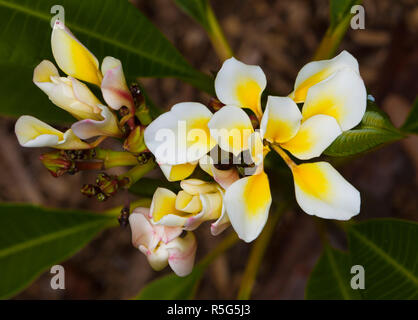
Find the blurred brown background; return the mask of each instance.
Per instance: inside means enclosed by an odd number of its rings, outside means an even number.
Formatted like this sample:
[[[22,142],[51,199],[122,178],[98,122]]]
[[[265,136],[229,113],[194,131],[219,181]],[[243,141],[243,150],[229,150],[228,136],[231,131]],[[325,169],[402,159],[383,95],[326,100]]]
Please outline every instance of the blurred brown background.
[[[328,1],[278,0],[213,0],[212,4],[236,56],[247,63],[260,65],[266,74],[270,90],[282,95],[290,93],[297,71],[309,61],[328,25]],[[366,30],[349,30],[340,48],[348,50],[358,59],[361,73],[369,90],[398,127],[402,123],[418,91],[418,4],[412,0],[365,0]],[[51,275],[47,272],[16,298],[20,299],[122,299],[132,297],[149,281],[169,270],[158,273],[152,271],[143,255],[131,246],[129,229],[116,228],[105,232],[77,254],[63,264],[66,272],[66,290],[51,290],[49,283]],[[418,142],[416,136],[361,157],[340,171],[362,193],[362,210],[358,219],[390,216],[418,221],[417,185],[418,181]],[[82,183],[91,183],[95,176],[92,172],[54,179],[37,159],[43,150],[20,148],[13,132],[14,120],[0,118],[0,149],[0,201],[15,201],[36,203],[56,207],[101,210],[121,204],[121,195],[103,203],[83,197],[78,191]],[[253,299],[303,299],[306,282],[310,272],[321,252],[321,244],[311,217],[296,209],[285,214],[268,249],[253,291]],[[174,44],[193,66],[207,72],[218,71],[220,64],[203,29],[177,8],[171,0],[135,0],[135,4]],[[216,299],[235,298],[250,246],[241,242],[216,261],[209,269],[198,292],[197,298]],[[149,93],[158,105],[167,108],[180,101],[199,101],[207,104],[209,97],[199,93],[190,86],[173,79],[143,79]],[[210,237],[208,225],[204,225],[196,232],[199,242],[198,257],[202,256],[221,239]]]

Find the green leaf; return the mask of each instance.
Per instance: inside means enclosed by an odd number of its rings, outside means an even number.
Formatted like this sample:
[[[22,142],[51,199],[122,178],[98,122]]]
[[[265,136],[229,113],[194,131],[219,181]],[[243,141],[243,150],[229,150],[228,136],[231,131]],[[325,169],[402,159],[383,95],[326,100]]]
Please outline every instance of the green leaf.
[[[160,187],[166,188],[176,193],[178,193],[181,189],[179,183],[171,182],[164,180],[149,178],[144,177],[130,187],[129,190],[132,193],[139,196],[148,197],[152,197],[156,189]]]
[[[353,265],[362,265],[365,271],[365,290],[362,290],[362,295],[367,299],[418,299],[418,257],[417,253],[418,235],[418,224],[414,222],[392,219],[379,219],[360,223],[349,228],[348,233],[351,261]]]
[[[405,132],[410,133],[418,134],[418,97],[417,97],[407,118],[403,125],[402,124],[401,130]]]
[[[362,265],[365,271],[365,289],[361,290],[364,298],[369,299],[418,299],[418,256],[417,252],[418,238],[418,223],[394,219],[378,219],[356,224],[349,228],[348,232],[348,236],[351,260],[352,265]]]
[[[401,139],[403,136],[391,123],[386,114],[374,105],[374,103],[369,100],[367,110],[360,124],[356,128],[344,132],[325,150],[324,154],[331,156],[348,156],[364,152],[381,145]]]
[[[209,20],[208,16],[209,16],[208,12],[210,9],[210,5],[208,0],[174,0],[177,6],[178,6],[187,14],[192,17],[195,21],[199,23],[204,27],[206,31],[210,31],[211,29]]]
[[[348,254],[327,245],[313,270],[308,281],[306,292],[306,299],[321,300],[335,299],[340,300],[349,300],[362,299],[359,290],[353,290],[350,285],[350,280],[353,275],[350,273],[351,267],[350,258]]]
[[[113,56],[121,60],[127,77],[173,77],[186,81],[199,88],[213,94],[213,79],[193,68],[149,20],[131,4],[127,1],[113,0],[64,0],[59,2],[65,10],[65,22],[78,39],[90,49],[100,61],[106,56]],[[70,119],[52,105],[41,91],[36,89],[32,81],[32,74],[34,67],[44,59],[53,60],[50,45],[51,28],[50,21],[53,16],[50,12],[52,6],[57,4],[56,0],[0,0],[0,66],[4,75],[0,81],[2,103],[0,109],[0,113],[12,116],[18,116],[24,114],[30,114],[45,120],[65,121]]]
[[[97,233],[114,223],[114,216],[71,210],[50,209],[24,204],[8,204],[2,203],[0,209],[0,298],[7,298],[17,293],[35,279],[38,275],[49,267],[66,259],[75,253],[94,237]]]
[[[180,277],[172,273],[156,279],[143,288],[139,294],[135,299],[140,300],[188,300],[193,299],[201,279],[207,266],[208,265],[200,264],[195,266],[191,274],[185,277]]]

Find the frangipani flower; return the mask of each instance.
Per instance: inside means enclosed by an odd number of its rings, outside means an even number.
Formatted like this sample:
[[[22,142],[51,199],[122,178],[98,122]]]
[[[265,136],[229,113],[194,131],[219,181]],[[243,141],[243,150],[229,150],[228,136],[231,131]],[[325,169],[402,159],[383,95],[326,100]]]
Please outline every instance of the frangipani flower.
[[[179,276],[187,276],[192,270],[197,246],[195,237],[192,232],[187,232],[185,237],[180,237],[183,231],[178,227],[169,227],[152,224],[149,218],[149,209],[140,207],[135,209],[129,217],[129,221],[132,233],[132,244],[142,252],[147,258],[152,268],[158,271],[169,265],[174,272]]]
[[[328,163],[322,162],[295,164],[283,148],[300,160],[307,160],[317,157],[344,131],[351,129],[361,121],[366,109],[366,89],[359,74],[357,61],[346,51],[333,59],[313,62],[301,69],[293,92],[287,97],[268,96],[264,114],[262,113],[260,97],[266,85],[266,79],[260,67],[247,65],[233,58],[225,61],[215,80],[215,87],[218,99],[225,105],[212,115],[202,104],[188,103],[177,105],[168,113],[161,116],[149,126],[145,143],[158,160],[165,160],[160,165],[169,180],[183,179],[191,174],[198,161],[201,168],[214,178],[223,197],[222,208],[215,216],[210,215],[210,219],[218,219],[212,226],[212,234],[217,234],[220,226],[222,230],[231,224],[240,238],[247,242],[253,241],[261,232],[267,220],[272,200],[268,177],[264,171],[263,160],[272,147],[286,162],[294,175],[296,200],[306,213],[324,218],[346,220],[357,214],[360,209],[360,194]],[[195,194],[188,191],[184,189],[177,195],[166,189],[158,189],[154,196],[151,211],[153,223],[169,226],[181,226],[187,229],[188,221],[192,221],[204,211],[201,198],[202,191]],[[204,131],[210,130],[210,138],[199,144],[198,152],[186,143],[180,149],[171,144],[174,149],[162,148],[163,134],[158,138],[158,132],[166,127],[178,132],[180,120],[191,119],[184,132],[188,133],[199,126],[190,125],[196,122],[197,114],[204,119]],[[230,158],[231,153],[238,158],[249,154],[252,162],[240,175],[234,165],[217,167],[212,158],[212,151],[216,151],[215,145]],[[260,131],[255,130],[254,123],[243,109],[251,109],[260,121]],[[301,111],[296,103],[304,102]],[[178,135],[171,139],[179,144]]]
[[[266,86],[267,81],[264,73],[259,66],[244,64],[233,57],[228,59],[224,62],[215,79],[215,88],[216,94],[219,100],[226,105],[250,109],[254,112],[258,119],[260,119],[262,115],[261,102],[261,95]]]
[[[75,135],[71,129],[68,130],[64,133],[56,129],[34,117],[30,116],[21,116],[17,121],[15,125],[15,133],[21,146],[28,147],[52,147],[58,149],[88,149],[92,147],[90,145],[82,141]]]
[[[185,102],[174,105],[169,112],[164,113],[154,120],[146,129],[144,135],[144,139],[147,147],[154,155],[158,164],[162,167],[164,173],[169,180],[175,181],[187,178],[192,173],[194,168],[201,157],[205,155],[216,145],[216,141],[210,136],[209,132],[208,123],[212,116],[212,112],[207,107],[202,104],[193,102]]]
[[[349,53],[344,50],[340,54],[333,58],[328,60],[314,61],[307,64],[300,70],[295,81],[294,90],[289,96],[297,103],[304,102],[306,98],[309,88],[318,83],[326,79],[337,71],[345,68],[349,68],[359,76],[359,68],[357,60]]]
[[[224,209],[222,198],[223,198],[222,189],[215,183],[211,183],[196,179],[182,180],[180,184],[183,189],[177,195],[170,190],[163,188],[158,188],[154,194],[150,209],[150,218],[154,224],[175,227],[180,227],[186,230],[195,230],[202,222],[210,220],[215,220],[220,218]]]

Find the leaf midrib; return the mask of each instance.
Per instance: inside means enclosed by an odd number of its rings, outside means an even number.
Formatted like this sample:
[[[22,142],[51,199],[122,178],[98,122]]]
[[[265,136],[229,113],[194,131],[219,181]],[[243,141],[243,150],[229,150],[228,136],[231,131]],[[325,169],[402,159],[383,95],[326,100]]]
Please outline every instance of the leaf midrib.
[[[375,252],[384,260],[389,264],[393,266],[398,272],[408,279],[410,279],[418,288],[418,278],[417,278],[403,266],[400,264],[384,251],[373,242],[359,232],[357,231],[353,228],[351,228],[350,232]]]
[[[45,243],[77,233],[83,231],[90,229],[101,224],[105,225],[110,222],[104,219],[102,220],[89,222],[82,225],[62,230],[50,233],[34,239],[32,238],[26,241],[24,241],[13,246],[8,247],[4,249],[0,250],[0,259],[9,255],[15,254],[19,252]]]
[[[343,296],[345,300],[350,300],[350,296],[345,287],[343,283],[343,278],[342,280],[341,276],[338,271],[338,267],[337,266],[332,252],[331,249],[327,249],[326,251],[329,262],[330,262],[331,268],[336,279],[339,287]]]
[[[110,38],[102,36],[102,35],[81,27],[77,25],[70,23],[66,24],[72,29],[85,34],[90,37],[98,39],[130,52],[137,55],[145,57],[150,60],[157,62],[163,65],[165,65],[186,75],[200,74],[200,72],[191,73],[184,69],[178,68],[177,64],[173,64],[167,63],[167,61],[163,59],[157,59],[157,56],[145,53],[146,52],[136,50],[136,48],[130,46]],[[51,17],[42,13],[38,11],[29,9],[23,6],[0,0],[0,6],[6,7],[12,9],[19,11],[46,21],[50,21]],[[188,63],[185,60],[184,63]]]

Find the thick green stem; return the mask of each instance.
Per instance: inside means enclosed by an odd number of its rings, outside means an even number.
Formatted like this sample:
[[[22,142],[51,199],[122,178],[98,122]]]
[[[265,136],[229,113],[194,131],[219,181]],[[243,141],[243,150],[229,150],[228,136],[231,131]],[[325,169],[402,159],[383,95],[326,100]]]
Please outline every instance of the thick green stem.
[[[207,16],[210,30],[207,30],[210,39],[218,56],[221,61],[223,61],[233,56],[232,50],[231,49],[220,26],[212,9],[209,5],[207,11]]]
[[[283,213],[288,207],[288,203],[282,203],[275,213],[270,216],[263,231],[258,238],[252,248],[250,254],[246,268],[243,275],[240,288],[238,294],[237,299],[242,300],[246,300],[250,298],[251,294],[257,274],[266,250],[270,242],[270,240],[274,232],[279,219]]]
[[[144,199],[139,199],[132,202],[130,204],[131,211],[136,208],[139,207],[149,207],[151,203],[151,199],[147,198],[142,198]],[[121,211],[124,207],[125,206],[117,206],[105,211],[106,214],[111,215],[117,217],[120,215]]]
[[[127,178],[128,180],[126,184],[124,184],[124,188],[128,188],[131,186],[140,179],[147,173],[151,171],[155,166],[155,162],[153,159],[149,159],[145,164],[138,165],[134,167],[124,174],[120,176],[119,175],[119,180],[123,180],[123,179]]]
[[[96,159],[103,160],[104,169],[108,169],[113,167],[126,166],[134,166],[138,164],[137,158],[128,152],[121,151],[117,151],[106,149],[96,148]]]
[[[274,144],[270,144],[270,147],[279,154],[288,166],[291,169],[296,166],[295,162],[292,160],[280,146]]]
[[[313,60],[322,60],[332,58],[335,54],[343,38],[346,33],[352,17],[351,13],[348,11],[345,16],[338,24],[334,26],[330,26],[327,30],[316,51],[314,55]],[[359,0],[352,4],[360,4],[362,0]],[[352,9],[350,7],[348,10]]]

